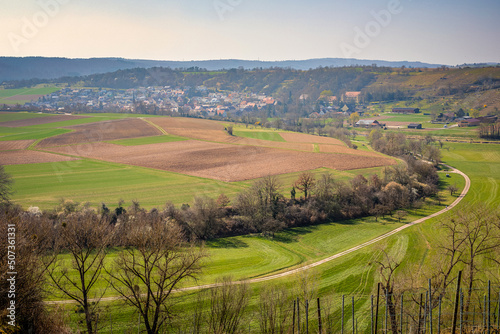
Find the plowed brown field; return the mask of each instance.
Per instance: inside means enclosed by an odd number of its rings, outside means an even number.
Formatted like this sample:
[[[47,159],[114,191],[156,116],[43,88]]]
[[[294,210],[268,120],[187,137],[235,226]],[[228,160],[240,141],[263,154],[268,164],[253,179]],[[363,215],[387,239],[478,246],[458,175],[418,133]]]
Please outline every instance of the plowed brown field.
[[[297,133],[286,133],[284,132],[279,134],[288,142],[309,143],[324,144],[337,145],[346,146],[343,142],[337,139],[325,137],[316,136],[307,134]]]
[[[0,164],[5,165],[30,164],[35,163],[39,163],[56,162],[77,160],[79,159],[75,158],[37,151],[20,150],[18,151],[0,151]]]
[[[0,151],[13,150],[19,150],[28,148],[34,141],[35,140],[19,140],[15,141],[0,141]]]
[[[348,154],[328,154],[303,152],[273,148],[242,145],[233,145],[190,140],[188,141],[165,143],[126,147],[107,143],[95,143],[79,155],[85,157],[127,164],[148,167],[229,182],[253,179],[265,176],[309,170],[323,167],[342,170],[374,167],[395,164],[393,160],[381,157],[371,157]],[[50,151],[67,154],[75,154],[73,146],[51,148]]]
[[[351,149],[347,147],[343,147],[338,145],[331,145],[319,144],[319,149],[321,153],[339,153],[352,154],[365,156],[372,157],[382,157],[382,154],[375,152],[357,150]]]
[[[35,118],[21,120],[4,122],[0,122],[0,126],[7,127],[19,127],[37,125],[63,121],[74,120],[84,118],[88,118],[84,116],[58,115],[53,115],[55,116],[50,116]]]
[[[67,128],[74,130],[73,132],[60,135],[42,140],[36,147],[46,147],[67,145],[80,144],[112,140],[162,135],[161,131],[141,119],[120,119],[120,120],[100,122],[69,127]]]
[[[310,135],[297,133],[279,133],[287,142],[280,142],[241,137],[231,136],[225,131],[223,123],[200,119],[180,118],[155,118],[150,120],[165,130],[167,133],[179,136],[200,140],[224,143],[285,149],[309,152],[313,152],[314,148],[312,144],[317,143],[336,145],[338,150],[332,148],[327,152],[334,153],[344,153],[359,154],[357,151],[347,148],[343,142],[339,140],[331,138]]]

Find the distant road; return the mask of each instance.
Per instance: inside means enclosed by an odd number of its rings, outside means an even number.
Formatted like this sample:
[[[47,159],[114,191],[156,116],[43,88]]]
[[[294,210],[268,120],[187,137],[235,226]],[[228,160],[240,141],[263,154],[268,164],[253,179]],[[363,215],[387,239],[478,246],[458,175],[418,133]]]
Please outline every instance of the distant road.
[[[463,190],[454,202],[444,209],[430,215],[414,221],[364,243],[349,249],[313,263],[279,273],[263,277],[255,278],[244,281],[233,282],[234,284],[263,282],[292,275],[315,267],[326,263],[351,253],[380,241],[398,233],[410,227],[424,222],[440,215],[455,207],[465,196],[469,191],[471,183],[470,178],[464,173],[455,168],[445,164],[442,164],[452,170],[447,173],[454,173],[463,176],[466,182]],[[216,287],[220,285],[216,283],[206,285],[196,286],[179,289],[176,291],[189,291]],[[76,303],[72,300],[63,300],[59,301],[47,301],[46,304],[69,304]],[[102,298],[101,301],[112,301],[122,299],[119,295],[114,297],[110,297]]]

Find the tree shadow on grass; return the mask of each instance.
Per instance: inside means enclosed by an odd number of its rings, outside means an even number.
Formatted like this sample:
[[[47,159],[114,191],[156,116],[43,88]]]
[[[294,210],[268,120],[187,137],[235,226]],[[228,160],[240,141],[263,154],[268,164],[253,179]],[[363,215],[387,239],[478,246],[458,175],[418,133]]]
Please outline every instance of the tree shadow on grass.
[[[248,244],[239,238],[236,238],[232,237],[230,238],[222,238],[213,240],[206,242],[207,247],[212,248],[245,248],[249,247]]]
[[[318,229],[318,227],[313,225],[309,226],[306,226],[290,228],[286,230],[276,233],[273,240],[279,242],[285,243],[289,243],[298,242],[300,236],[308,234],[313,232]]]

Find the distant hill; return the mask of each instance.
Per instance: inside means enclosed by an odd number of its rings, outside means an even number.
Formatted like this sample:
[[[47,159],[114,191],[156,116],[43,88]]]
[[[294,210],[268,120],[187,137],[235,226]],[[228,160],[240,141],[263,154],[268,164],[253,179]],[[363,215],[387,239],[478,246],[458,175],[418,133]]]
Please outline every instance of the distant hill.
[[[27,80],[35,78],[44,79],[52,79],[67,76],[82,76],[135,68],[168,67],[173,69],[198,67],[212,71],[223,69],[241,68],[245,69],[278,67],[283,68],[290,68],[298,70],[306,70],[321,67],[338,67],[358,65],[368,66],[373,65],[388,67],[409,67],[432,68],[440,67],[440,64],[429,64],[420,62],[398,61],[365,60],[337,58],[329,58],[302,60],[272,61],[259,61],[230,59],[224,60],[182,61],[170,61],[140,60],[117,58],[101,58],[79,59],[38,57],[0,57],[0,82],[16,80]]]

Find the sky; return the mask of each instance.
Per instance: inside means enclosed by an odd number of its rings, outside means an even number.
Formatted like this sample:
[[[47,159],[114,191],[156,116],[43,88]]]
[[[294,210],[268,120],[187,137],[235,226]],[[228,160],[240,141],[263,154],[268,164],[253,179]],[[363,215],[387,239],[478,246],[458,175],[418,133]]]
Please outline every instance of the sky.
[[[349,58],[396,61],[419,61],[436,64],[455,65],[466,63],[500,62],[500,1],[496,0],[269,0],[60,0],[0,0],[0,56],[39,56],[76,58],[119,57],[134,59],[179,60],[235,59],[256,60],[295,60],[317,58]]]

